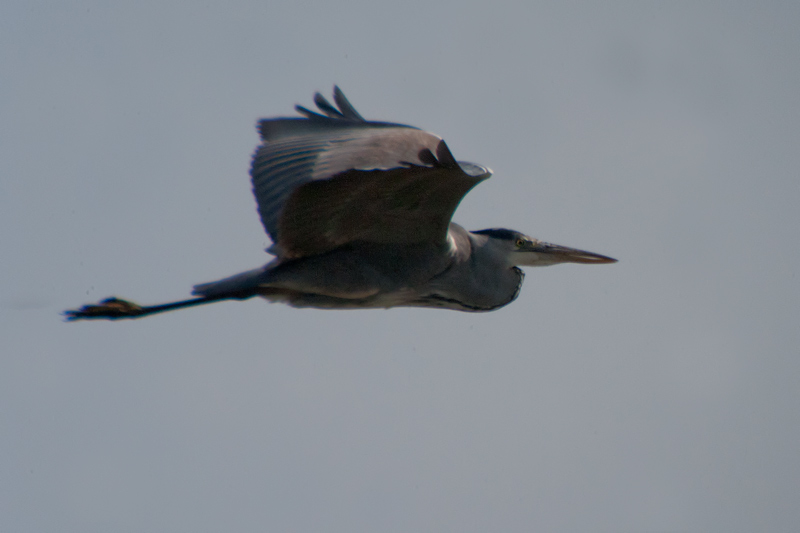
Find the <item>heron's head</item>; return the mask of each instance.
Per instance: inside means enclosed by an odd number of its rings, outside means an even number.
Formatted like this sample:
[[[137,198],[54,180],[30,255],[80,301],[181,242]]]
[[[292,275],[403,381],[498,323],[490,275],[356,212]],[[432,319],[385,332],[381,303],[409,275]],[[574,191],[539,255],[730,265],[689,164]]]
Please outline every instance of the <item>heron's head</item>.
[[[473,233],[489,237],[487,244],[491,243],[493,253],[505,255],[506,260],[510,266],[547,266],[560,263],[581,263],[592,264],[615,263],[616,259],[586,251],[544,242],[532,238],[517,231],[505,229],[486,229]]]

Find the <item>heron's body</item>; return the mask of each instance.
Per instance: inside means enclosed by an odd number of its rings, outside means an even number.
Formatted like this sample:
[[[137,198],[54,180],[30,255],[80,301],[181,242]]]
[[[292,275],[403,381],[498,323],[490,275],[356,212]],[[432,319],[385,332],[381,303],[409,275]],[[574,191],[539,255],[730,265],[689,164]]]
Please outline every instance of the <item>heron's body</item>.
[[[491,247],[487,236],[469,232],[452,222],[446,242],[398,245],[362,242],[351,243],[320,255],[278,262],[216,282],[195,286],[194,294],[210,297],[239,292],[246,294],[253,292],[269,300],[284,302],[296,307],[309,307],[333,309],[412,307],[435,307],[468,311],[489,311],[510,303],[516,298],[524,276],[519,268],[499,263],[490,270],[484,266],[494,258],[486,250]]]
[[[66,312],[68,319],[105,318],[130,318],[222,300],[260,297],[294,306],[329,309],[386,308],[401,306],[442,308],[466,311],[489,311],[504,306],[517,298],[524,276],[518,266],[541,266],[564,262],[607,263],[616,261],[600,255],[541,242],[513,230],[498,229],[470,232],[450,220],[463,195],[491,175],[489,169],[470,163],[456,162],[442,138],[412,127],[393,123],[364,121],[338,88],[334,90],[335,107],[318,94],[314,98],[322,114],[296,107],[306,118],[263,119],[258,125],[263,142],[254,155],[251,175],[262,223],[274,242],[268,251],[276,258],[263,267],[214,282],[194,286],[195,299],[145,307],[114,298]]]

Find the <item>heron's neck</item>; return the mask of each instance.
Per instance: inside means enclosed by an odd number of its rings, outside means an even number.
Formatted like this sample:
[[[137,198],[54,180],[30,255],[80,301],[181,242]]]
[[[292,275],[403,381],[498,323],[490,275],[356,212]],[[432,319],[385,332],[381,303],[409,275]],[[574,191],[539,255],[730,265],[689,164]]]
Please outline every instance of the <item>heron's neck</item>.
[[[482,235],[471,234],[472,254],[470,261],[473,278],[475,283],[482,288],[482,291],[505,304],[516,298],[523,281],[524,273],[508,260],[507,247],[506,243],[500,242]]]

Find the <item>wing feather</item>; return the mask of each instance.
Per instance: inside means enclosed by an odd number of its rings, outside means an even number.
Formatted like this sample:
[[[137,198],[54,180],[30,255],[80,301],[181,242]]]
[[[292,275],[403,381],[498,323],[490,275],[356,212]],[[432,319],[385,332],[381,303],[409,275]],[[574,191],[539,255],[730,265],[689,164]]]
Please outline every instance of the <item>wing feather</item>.
[[[338,86],[334,86],[334,100],[344,117],[352,120],[365,121],[365,120],[355,109]]]
[[[275,244],[270,250],[281,257],[299,257],[321,253],[356,240],[386,243],[390,242],[407,243],[444,240],[453,212],[463,197],[474,185],[491,175],[487,168],[467,163],[458,164],[441,138],[413,127],[392,123],[365,121],[349,102],[339,88],[334,88],[334,100],[338,109],[317,92],[315,102],[322,114],[297,107],[306,118],[281,118],[260,120],[259,129],[263,142],[254,155],[251,170],[253,188],[262,222]]]
[[[349,170],[329,179],[312,181],[296,189],[289,197],[283,210],[280,222],[280,247],[285,257],[293,258],[323,253],[354,241],[406,244],[445,241],[450,220],[460,200],[467,192],[484,178],[470,178],[458,170],[441,167],[410,166],[383,170]]]

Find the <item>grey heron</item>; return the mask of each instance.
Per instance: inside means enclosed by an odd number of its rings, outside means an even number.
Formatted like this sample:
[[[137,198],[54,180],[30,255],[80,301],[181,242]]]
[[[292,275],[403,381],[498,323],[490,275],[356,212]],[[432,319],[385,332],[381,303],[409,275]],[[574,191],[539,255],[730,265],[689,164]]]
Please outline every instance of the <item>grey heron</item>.
[[[408,125],[364,120],[337,86],[333,89],[334,105],[317,92],[314,97],[318,112],[298,105],[294,108],[304,117],[262,119],[257,123],[262,142],[253,156],[251,171],[253,189],[262,223],[274,243],[267,251],[276,257],[264,266],[217,281],[195,285],[191,299],[144,307],[117,297],[63,312],[67,320],[136,318],[157,313],[224,300],[241,300],[257,296],[298,307],[333,309],[412,307],[428,307],[468,311],[490,311],[507,305],[517,298],[525,275],[519,266],[545,266],[559,263],[614,264],[615,258],[544,242],[507,228],[468,231],[450,220],[459,203],[472,188],[492,175],[488,168],[456,160],[441,137]]]

